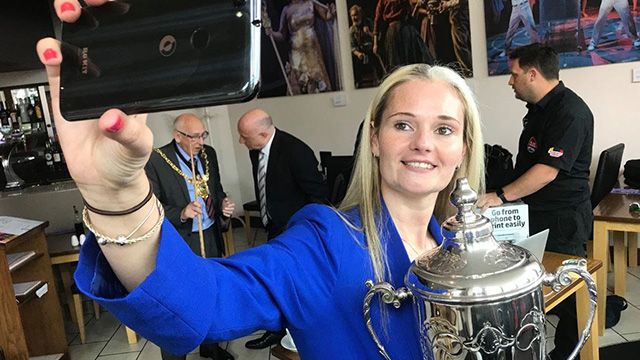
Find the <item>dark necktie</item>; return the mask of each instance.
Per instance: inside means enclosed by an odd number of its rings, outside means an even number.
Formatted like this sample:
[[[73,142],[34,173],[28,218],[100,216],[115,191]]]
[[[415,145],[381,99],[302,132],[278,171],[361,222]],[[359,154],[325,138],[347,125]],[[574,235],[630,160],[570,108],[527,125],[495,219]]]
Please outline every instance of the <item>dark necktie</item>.
[[[259,199],[260,211],[261,219],[264,226],[266,227],[268,223],[268,219],[266,207],[266,157],[262,150],[259,153],[258,178]]]

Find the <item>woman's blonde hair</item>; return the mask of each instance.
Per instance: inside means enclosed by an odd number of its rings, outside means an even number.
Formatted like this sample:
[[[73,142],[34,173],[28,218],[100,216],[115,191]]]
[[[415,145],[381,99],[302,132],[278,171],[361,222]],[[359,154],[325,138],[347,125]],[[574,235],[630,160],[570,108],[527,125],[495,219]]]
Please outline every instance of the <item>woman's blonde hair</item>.
[[[447,83],[458,95],[464,110],[464,126],[463,139],[466,153],[462,163],[445,189],[438,194],[434,211],[437,220],[441,222],[454,213],[454,209],[449,203],[449,196],[455,184],[455,178],[466,177],[470,185],[480,193],[484,192],[484,147],[481,130],[480,118],[475,97],[463,78],[454,71],[446,67],[423,64],[413,64],[398,68],[382,82],[368,109],[363,128],[361,140],[358,148],[351,182],[338,210],[344,211],[357,207],[360,212],[362,226],[377,282],[386,280],[388,273],[388,261],[380,243],[381,223],[380,219],[382,205],[381,201],[380,172],[377,159],[373,156],[371,148],[371,136],[379,131],[384,110],[387,106],[393,92],[400,84],[415,80],[440,81]]]

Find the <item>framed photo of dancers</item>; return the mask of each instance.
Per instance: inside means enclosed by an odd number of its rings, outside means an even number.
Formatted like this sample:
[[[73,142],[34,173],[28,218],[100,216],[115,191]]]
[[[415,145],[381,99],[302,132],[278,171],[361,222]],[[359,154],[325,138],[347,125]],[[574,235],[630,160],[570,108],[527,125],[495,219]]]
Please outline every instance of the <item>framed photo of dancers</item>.
[[[262,14],[263,26],[261,38],[261,89],[257,97],[266,97],[287,96],[318,93],[342,90],[342,82],[339,69],[339,47],[335,0],[262,0]]]
[[[609,64],[634,61],[640,61],[640,32],[638,26],[640,19],[640,11],[637,0],[484,0],[488,69],[489,75],[509,74],[509,54],[514,48],[536,42],[542,42],[552,47],[559,53],[561,68],[569,68]]]
[[[347,0],[347,8],[349,19],[349,35],[355,88],[376,87],[387,73],[397,67],[411,63],[448,64],[457,70],[464,76],[469,77],[473,76],[469,19],[469,0]]]

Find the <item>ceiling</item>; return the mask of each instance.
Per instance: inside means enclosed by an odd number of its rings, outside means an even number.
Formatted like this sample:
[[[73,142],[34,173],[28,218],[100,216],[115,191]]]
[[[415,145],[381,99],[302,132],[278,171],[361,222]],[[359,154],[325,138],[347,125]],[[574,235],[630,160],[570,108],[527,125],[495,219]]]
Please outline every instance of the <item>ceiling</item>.
[[[35,51],[36,42],[41,38],[54,35],[54,27],[50,10],[50,0],[18,0],[14,1],[4,1],[0,13],[0,72],[9,72],[33,70],[42,68]]]

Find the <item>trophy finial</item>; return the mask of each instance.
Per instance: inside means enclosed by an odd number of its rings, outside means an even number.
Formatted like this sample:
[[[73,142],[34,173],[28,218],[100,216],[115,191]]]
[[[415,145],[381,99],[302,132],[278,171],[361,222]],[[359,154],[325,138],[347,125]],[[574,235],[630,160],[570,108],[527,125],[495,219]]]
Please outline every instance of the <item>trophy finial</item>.
[[[471,223],[479,220],[479,215],[474,212],[473,208],[478,198],[477,192],[472,189],[467,179],[463,177],[456,180],[456,186],[450,195],[450,203],[457,208],[456,220],[461,223]]]

